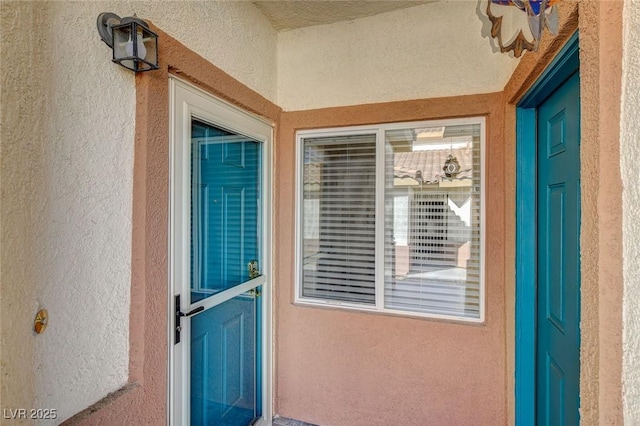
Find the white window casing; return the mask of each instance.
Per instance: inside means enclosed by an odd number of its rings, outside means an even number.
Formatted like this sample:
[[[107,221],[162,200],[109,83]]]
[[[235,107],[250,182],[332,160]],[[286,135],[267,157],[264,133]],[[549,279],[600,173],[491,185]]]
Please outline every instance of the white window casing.
[[[297,133],[296,285],[295,302],[299,304],[338,306],[350,309],[479,323],[484,322],[485,300],[484,265],[484,183],[485,117],[470,118],[303,131]],[[442,129],[436,135],[432,128]]]

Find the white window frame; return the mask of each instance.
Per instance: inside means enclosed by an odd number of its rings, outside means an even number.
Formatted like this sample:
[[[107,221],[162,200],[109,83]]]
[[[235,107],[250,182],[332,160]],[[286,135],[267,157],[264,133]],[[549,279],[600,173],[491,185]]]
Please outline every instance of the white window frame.
[[[428,120],[422,121],[330,128],[324,129],[302,130],[296,132],[296,165],[295,264],[294,303],[300,305],[335,308],[402,316],[435,319],[468,323],[484,323],[486,310],[485,251],[486,172],[485,167],[486,143],[486,119],[483,115],[456,119]],[[384,307],[385,279],[384,242],[385,164],[385,131],[425,127],[434,127],[471,124],[480,125],[480,246],[479,317],[477,318],[389,309]],[[302,221],[304,184],[303,183],[304,157],[303,140],[307,138],[348,136],[353,135],[367,135],[376,134],[376,213],[375,282],[375,305],[370,306],[337,300],[302,297],[301,290],[303,279],[303,250],[304,228]]]

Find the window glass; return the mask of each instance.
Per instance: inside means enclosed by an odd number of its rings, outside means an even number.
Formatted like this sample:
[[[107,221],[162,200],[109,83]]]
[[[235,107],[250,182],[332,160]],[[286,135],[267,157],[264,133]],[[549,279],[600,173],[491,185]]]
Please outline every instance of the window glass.
[[[375,304],[375,183],[376,179],[375,160],[376,135],[313,138],[304,139],[303,203],[302,221],[304,233],[303,237],[302,296],[321,299],[370,304]]]
[[[447,120],[439,125],[424,123],[401,125],[381,125],[369,135],[357,128],[332,135],[328,130],[318,132],[306,131],[299,135],[301,161],[299,215],[301,244],[297,300],[306,303],[346,304],[351,307],[423,316],[447,317],[482,321],[483,310],[482,255],[482,157],[483,119]]]
[[[394,225],[390,232],[385,232],[385,308],[397,310],[478,318],[480,305],[480,276],[479,272],[480,234],[480,124],[472,125],[449,125],[440,127],[436,132],[431,128],[412,128],[385,132],[386,157],[385,182],[386,217],[392,216]],[[408,200],[407,206],[398,204],[399,197]],[[401,222],[407,227],[397,227]]]

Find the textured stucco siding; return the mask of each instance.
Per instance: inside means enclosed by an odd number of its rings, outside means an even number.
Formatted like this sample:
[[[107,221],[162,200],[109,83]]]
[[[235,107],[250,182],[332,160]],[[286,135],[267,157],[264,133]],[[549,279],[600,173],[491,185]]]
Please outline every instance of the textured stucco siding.
[[[164,1],[124,2],[112,7],[114,12],[123,15],[136,12],[139,16],[152,21],[155,25],[213,64],[272,102],[276,101],[277,55],[277,33],[261,12],[248,1]]]
[[[347,22],[316,26],[278,33],[278,104],[286,111],[302,110],[337,106],[496,92],[502,90],[519,61],[495,51],[489,36],[490,23],[480,2],[451,0],[423,5]]]
[[[35,337],[36,385],[35,408],[56,408],[60,420],[70,417],[128,382],[128,374],[131,238],[131,220],[135,84],[134,74],[111,64],[107,48],[96,37],[95,18],[104,6],[90,3],[54,2],[42,5],[48,24],[45,28],[46,40],[45,70],[46,91],[44,109],[30,112],[43,117],[44,129],[40,136],[42,169],[27,168],[25,172],[42,174],[43,184],[31,195],[45,204],[42,215],[33,221],[41,230],[34,246],[36,279],[34,285],[37,302],[49,310],[51,324],[45,333]]]
[[[124,16],[135,14],[147,19],[267,98],[276,98],[276,33],[253,5],[243,2],[64,2],[2,2],[2,395],[1,408],[56,408],[58,417],[51,425],[70,417],[125,385],[129,379],[129,330],[131,275],[132,198],[136,97],[135,74],[112,63],[110,50],[101,42],[96,29],[96,17],[105,10]],[[49,310],[50,324],[45,333],[37,336],[32,332],[33,317],[40,306]]]
[[[1,50],[0,71],[1,78],[0,117],[0,181],[1,185],[0,204],[0,408],[22,408],[33,407],[35,394],[34,340],[32,336],[32,320],[38,306],[35,289],[36,272],[33,266],[38,255],[34,250],[41,227],[34,225],[46,207],[43,199],[32,196],[45,184],[41,171],[44,160],[41,154],[42,147],[43,119],[42,114],[32,114],[33,110],[42,110],[45,102],[45,82],[40,79],[44,72],[41,58],[44,53],[43,43],[39,42],[36,29],[45,23],[36,3],[9,4],[0,1],[0,44]],[[33,30],[17,35],[6,30],[10,28],[21,28],[31,26]]]
[[[505,425],[507,420],[506,401],[505,335],[504,282],[504,188],[503,135],[504,99],[502,93],[385,103],[283,113],[280,122],[280,136],[275,153],[278,166],[275,176],[275,246],[276,320],[275,325],[276,355],[276,412],[283,416],[321,425],[364,426],[415,425]],[[299,129],[364,125],[369,123],[407,122],[456,116],[487,116],[486,164],[485,175],[487,184],[486,201],[492,212],[486,216],[485,265],[486,313],[483,325],[449,322],[415,317],[374,314],[350,310],[294,305],[295,265],[296,148],[295,131]]]
[[[640,52],[640,0],[625,1],[624,18],[624,46],[622,108],[621,117],[621,162],[623,185],[623,239],[624,261],[624,284],[623,331],[624,336],[623,359],[623,396],[625,424],[633,425],[640,424],[640,212],[640,170],[636,161],[640,156],[640,123],[637,119],[640,115]]]
[[[583,424],[618,425],[622,420],[622,309],[623,302],[622,227],[622,183],[620,167],[620,114],[622,47],[622,17],[623,1],[578,1],[580,41],[581,128],[581,313],[581,355],[580,416]]]

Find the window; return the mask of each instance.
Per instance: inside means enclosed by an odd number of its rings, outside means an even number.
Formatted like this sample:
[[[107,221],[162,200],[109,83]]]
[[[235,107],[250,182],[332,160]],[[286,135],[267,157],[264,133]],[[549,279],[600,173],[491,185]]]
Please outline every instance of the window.
[[[330,305],[355,309],[480,322],[484,320],[483,245],[483,175],[484,117],[433,122],[389,124],[373,126],[298,132],[298,240],[296,301],[300,303]]]

